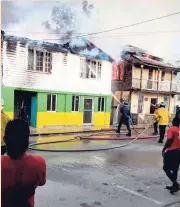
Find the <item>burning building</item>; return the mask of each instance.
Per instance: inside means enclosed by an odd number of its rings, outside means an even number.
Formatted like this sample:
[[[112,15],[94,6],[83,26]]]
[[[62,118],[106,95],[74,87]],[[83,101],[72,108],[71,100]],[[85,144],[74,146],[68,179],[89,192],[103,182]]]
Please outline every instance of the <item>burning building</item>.
[[[131,46],[127,46],[122,53],[122,61],[113,69],[118,72],[116,72],[116,77],[112,78],[112,90],[116,97],[121,101],[126,100],[131,104],[131,112],[134,118],[133,119],[134,123],[138,123],[140,124],[144,123],[148,123],[151,118],[154,111],[154,107],[153,107],[156,103],[165,102],[166,106],[173,115],[175,108],[175,95],[180,94],[180,84],[176,80],[176,75],[180,72],[180,68],[174,66],[166,63],[165,64],[163,59],[149,54],[145,50]],[[112,108],[113,108],[112,114],[119,103],[115,100],[113,100]]]
[[[56,125],[89,125],[100,126],[109,125],[110,119],[111,97],[111,84],[112,58],[100,49],[90,42],[84,39],[77,39],[63,45],[32,40],[26,38],[11,36],[5,36],[3,52],[3,61],[4,71],[2,92],[4,100],[6,104],[4,110],[11,118],[16,117],[22,117],[29,120],[32,127],[40,127]]]

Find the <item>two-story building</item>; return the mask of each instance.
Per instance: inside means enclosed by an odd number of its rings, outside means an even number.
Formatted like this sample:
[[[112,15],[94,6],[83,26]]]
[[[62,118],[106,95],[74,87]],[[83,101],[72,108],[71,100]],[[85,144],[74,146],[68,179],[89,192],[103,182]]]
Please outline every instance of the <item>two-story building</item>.
[[[111,82],[112,58],[100,49],[90,42],[84,39],[74,40],[65,45],[31,40],[31,39],[12,36],[5,36],[3,47],[3,77],[2,94],[5,104],[5,112],[12,118],[23,117],[29,120],[32,127],[40,127],[56,125],[87,125],[102,126],[109,125],[110,120],[111,98]]]
[[[172,115],[175,109],[175,95],[180,94],[180,84],[176,80],[177,73],[180,72],[180,68],[178,68],[172,65],[164,63],[163,59],[148,54],[143,50],[135,47],[129,46],[130,48],[123,51],[122,59],[117,66],[115,66],[116,75],[112,81],[112,90],[116,97],[120,100],[127,100],[131,105],[131,112],[134,116],[135,123],[148,123],[149,119],[151,119],[154,112],[154,107],[153,107],[156,103],[165,102],[166,106],[169,110]],[[117,107],[117,101],[113,99],[113,107]]]

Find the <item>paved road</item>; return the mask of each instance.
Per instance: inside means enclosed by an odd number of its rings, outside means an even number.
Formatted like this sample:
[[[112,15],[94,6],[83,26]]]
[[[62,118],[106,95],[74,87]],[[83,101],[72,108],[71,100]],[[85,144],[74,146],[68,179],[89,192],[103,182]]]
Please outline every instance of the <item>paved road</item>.
[[[157,144],[157,140],[141,140],[125,148],[108,151],[98,152],[72,153],[52,153],[31,151],[32,153],[41,155],[47,160],[47,183],[45,186],[37,188],[35,201],[36,203],[36,207],[55,207],[59,206],[66,207],[96,207],[100,206],[105,207],[152,207],[165,206],[180,207],[180,191],[175,195],[170,195],[168,191],[163,188],[168,184],[170,184],[163,171],[161,170],[162,166],[161,150],[162,146]],[[120,142],[112,141],[113,145]],[[96,145],[95,140],[92,145]],[[172,205],[168,205],[168,204],[176,203]]]

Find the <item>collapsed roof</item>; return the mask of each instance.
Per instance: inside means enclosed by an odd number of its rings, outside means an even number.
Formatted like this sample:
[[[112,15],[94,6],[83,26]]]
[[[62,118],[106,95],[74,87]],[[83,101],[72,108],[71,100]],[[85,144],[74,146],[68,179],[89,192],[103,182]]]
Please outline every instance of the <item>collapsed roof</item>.
[[[49,52],[57,52],[68,53],[68,52],[79,55],[80,56],[84,56],[90,59],[93,59],[104,60],[112,62],[114,60],[113,59],[99,48],[93,44],[93,43],[88,40],[84,39],[73,39],[69,42],[65,44],[61,44],[46,42],[38,40],[32,40],[28,38],[23,37],[11,36],[5,36],[5,41],[7,41],[13,44],[17,44],[17,42],[20,42],[20,44],[24,44],[24,45],[28,44],[29,47],[36,48],[41,48],[46,50]]]

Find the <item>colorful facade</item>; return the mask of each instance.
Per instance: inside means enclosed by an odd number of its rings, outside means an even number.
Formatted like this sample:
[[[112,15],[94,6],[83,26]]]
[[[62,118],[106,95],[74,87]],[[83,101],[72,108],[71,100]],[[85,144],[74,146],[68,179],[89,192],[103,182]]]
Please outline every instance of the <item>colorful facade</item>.
[[[59,125],[75,125],[82,126],[84,123],[84,99],[93,99],[92,120],[90,124],[96,126],[108,126],[110,117],[111,97],[110,95],[99,95],[89,94],[75,93],[52,91],[43,91],[32,89],[25,89],[21,88],[20,91],[37,92],[37,107],[36,111],[37,115],[35,119],[36,127],[52,126]],[[10,118],[14,118],[14,93],[17,88],[3,86],[2,89],[3,98],[6,104],[5,105],[4,110]],[[53,94],[57,96],[56,107],[56,111],[47,111],[47,97],[49,94]],[[73,96],[79,96],[79,102],[78,111],[72,111]],[[104,98],[105,107],[103,112],[98,111],[98,99]]]
[[[8,114],[10,118],[17,117],[23,117],[27,118],[33,127],[40,127],[62,125],[76,125],[80,126],[84,125],[107,126],[110,124],[111,95],[111,73],[112,65],[110,60],[106,54],[105,60],[98,57],[93,58],[73,53],[71,51],[56,44],[48,43],[41,43],[23,38],[11,37],[6,37],[3,46],[3,79],[2,94],[5,104],[4,111]]]
[[[122,81],[119,76],[114,80],[112,80],[112,90],[118,100],[125,100],[129,102],[131,107],[131,112],[133,116],[133,120],[135,124],[145,124],[150,122],[154,113],[156,103],[164,102],[167,108],[172,115],[175,111],[175,96],[180,94],[180,84],[177,80],[177,74],[180,73],[180,68],[164,63],[162,59],[148,54],[142,49],[134,48],[131,45],[130,50],[124,51],[122,64],[118,64],[124,67],[119,67],[119,74],[122,73],[123,77]],[[112,118],[118,103],[114,98],[113,98],[113,103]]]

